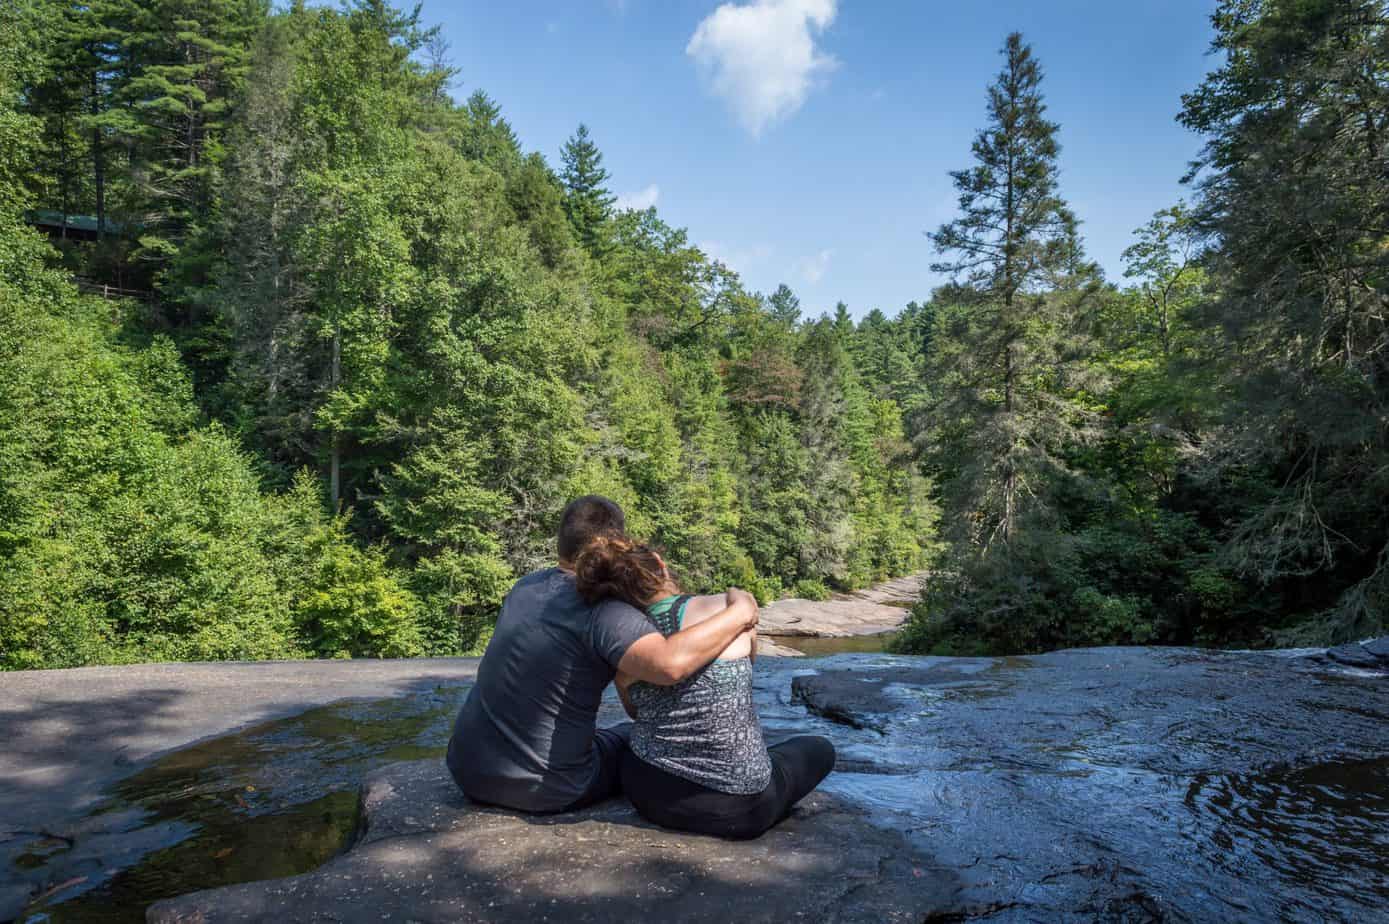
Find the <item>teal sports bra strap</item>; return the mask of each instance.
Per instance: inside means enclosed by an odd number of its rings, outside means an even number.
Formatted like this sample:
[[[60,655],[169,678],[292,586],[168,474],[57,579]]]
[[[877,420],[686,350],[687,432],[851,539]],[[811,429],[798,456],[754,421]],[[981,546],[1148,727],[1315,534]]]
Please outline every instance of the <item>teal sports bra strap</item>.
[[[689,593],[671,598],[666,598],[647,608],[647,615],[667,637],[679,631],[682,626],[687,604],[695,596]]]

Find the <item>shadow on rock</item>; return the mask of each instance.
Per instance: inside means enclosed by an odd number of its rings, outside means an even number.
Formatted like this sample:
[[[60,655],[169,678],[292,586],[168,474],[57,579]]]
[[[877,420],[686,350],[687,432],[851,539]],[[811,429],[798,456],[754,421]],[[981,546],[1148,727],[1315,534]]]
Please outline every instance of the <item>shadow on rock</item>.
[[[526,816],[472,805],[461,795],[437,760],[390,766],[371,777],[362,790],[360,837],[353,849],[315,872],[291,878],[215,889],[155,904],[148,914],[152,923],[330,919],[347,922],[395,919],[430,921],[596,921],[660,919],[664,924],[688,921],[918,921],[971,912],[958,902],[959,880],[910,846],[901,835],[869,825],[857,811],[834,797],[816,793],[802,803],[792,817],[755,842],[732,842],[658,829],[641,820],[625,800],[613,800],[583,812],[548,817]]]

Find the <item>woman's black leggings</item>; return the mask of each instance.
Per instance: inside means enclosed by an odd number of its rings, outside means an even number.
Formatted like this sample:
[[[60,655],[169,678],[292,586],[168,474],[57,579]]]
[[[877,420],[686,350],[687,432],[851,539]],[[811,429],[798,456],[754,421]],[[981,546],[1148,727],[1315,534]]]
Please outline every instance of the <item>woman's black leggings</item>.
[[[828,739],[817,736],[798,736],[768,748],[772,769],[771,781],[760,794],[736,795],[714,790],[672,774],[642,760],[630,751],[624,752],[621,767],[622,789],[643,817],[664,827],[733,839],[755,839],[788,815],[793,805],[813,790],[833,769],[836,756],[834,746]]]

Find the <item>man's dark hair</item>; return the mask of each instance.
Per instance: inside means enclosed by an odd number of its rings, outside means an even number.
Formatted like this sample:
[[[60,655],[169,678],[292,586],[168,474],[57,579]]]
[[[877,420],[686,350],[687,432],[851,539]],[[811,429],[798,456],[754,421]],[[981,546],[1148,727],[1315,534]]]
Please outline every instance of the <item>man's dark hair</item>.
[[[622,534],[625,530],[625,514],[616,502],[598,495],[585,495],[571,501],[563,511],[558,532],[557,552],[560,560],[573,562],[585,546],[596,536],[607,534]]]

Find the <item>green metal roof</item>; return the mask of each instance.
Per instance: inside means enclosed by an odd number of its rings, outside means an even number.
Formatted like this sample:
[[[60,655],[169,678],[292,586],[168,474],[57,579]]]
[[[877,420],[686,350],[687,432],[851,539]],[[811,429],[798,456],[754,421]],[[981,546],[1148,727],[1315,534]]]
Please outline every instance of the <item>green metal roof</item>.
[[[95,234],[99,228],[96,216],[68,214],[65,221],[62,212],[51,210],[32,210],[26,213],[27,220],[32,224],[58,228],[65,227]],[[111,233],[120,233],[124,228],[125,224],[107,219],[104,224],[104,230]]]

